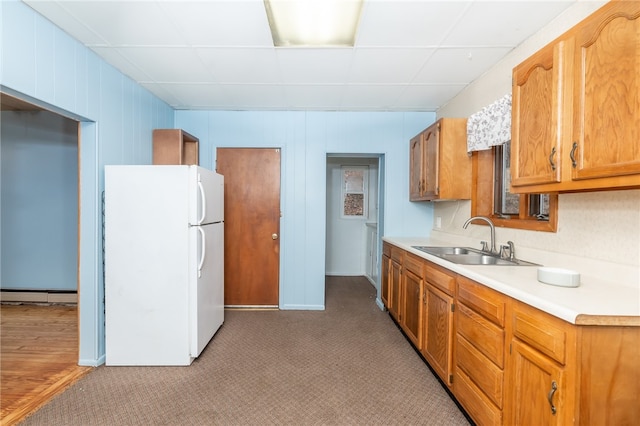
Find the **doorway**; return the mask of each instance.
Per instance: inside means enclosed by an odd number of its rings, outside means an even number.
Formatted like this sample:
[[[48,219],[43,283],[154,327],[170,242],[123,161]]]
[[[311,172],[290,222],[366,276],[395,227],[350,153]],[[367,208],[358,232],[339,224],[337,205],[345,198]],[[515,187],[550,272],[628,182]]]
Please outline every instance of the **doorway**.
[[[224,290],[225,307],[268,307],[277,308],[279,304],[280,229],[281,154],[279,148],[216,148],[216,171],[224,176],[225,256],[225,286]]]
[[[379,244],[383,219],[383,156],[379,154],[327,154],[326,243],[325,274],[329,276],[365,276],[378,290],[379,286]],[[362,172],[363,182],[356,180],[354,184],[347,181],[354,172],[358,177]],[[351,212],[354,200],[362,204],[362,209],[358,208]]]
[[[26,297],[26,301],[37,302],[77,302],[76,296],[78,288],[78,215],[79,197],[78,193],[79,149],[78,122],[2,93],[2,130],[1,159],[2,188],[1,285],[5,299],[13,294],[13,298]]]
[[[3,389],[13,390],[2,394],[2,414],[25,415],[89,370],[79,366],[78,265],[79,205],[79,122],[3,92],[0,99],[2,107],[2,143],[0,147],[2,186],[1,278],[2,302],[11,304],[2,307],[2,357],[2,375]]]

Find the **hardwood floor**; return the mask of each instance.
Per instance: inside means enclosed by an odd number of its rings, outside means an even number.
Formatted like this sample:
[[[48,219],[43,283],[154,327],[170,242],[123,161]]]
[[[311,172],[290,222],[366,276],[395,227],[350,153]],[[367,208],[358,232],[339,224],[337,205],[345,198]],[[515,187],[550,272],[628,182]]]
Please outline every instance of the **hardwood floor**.
[[[56,395],[85,374],[91,371],[92,367],[81,367],[77,365],[78,357],[78,330],[77,307],[56,305],[47,306],[2,304],[0,310],[0,425],[5,426],[13,425]]]

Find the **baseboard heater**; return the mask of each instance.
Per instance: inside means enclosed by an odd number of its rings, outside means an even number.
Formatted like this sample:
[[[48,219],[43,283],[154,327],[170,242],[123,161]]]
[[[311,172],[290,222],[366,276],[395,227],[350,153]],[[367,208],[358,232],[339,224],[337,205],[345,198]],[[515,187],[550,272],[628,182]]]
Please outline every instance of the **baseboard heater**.
[[[77,303],[77,291],[63,291],[41,290],[6,290],[4,289],[0,291],[0,302],[44,303],[63,303],[67,304],[72,303]]]

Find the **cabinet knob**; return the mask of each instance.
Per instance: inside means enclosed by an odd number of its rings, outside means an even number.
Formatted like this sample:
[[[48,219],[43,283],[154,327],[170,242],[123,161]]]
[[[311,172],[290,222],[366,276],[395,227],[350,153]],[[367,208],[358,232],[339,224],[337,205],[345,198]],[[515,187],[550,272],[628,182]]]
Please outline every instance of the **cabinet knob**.
[[[277,233],[273,233],[272,235],[272,239],[275,240],[279,239],[278,238],[278,234]]]

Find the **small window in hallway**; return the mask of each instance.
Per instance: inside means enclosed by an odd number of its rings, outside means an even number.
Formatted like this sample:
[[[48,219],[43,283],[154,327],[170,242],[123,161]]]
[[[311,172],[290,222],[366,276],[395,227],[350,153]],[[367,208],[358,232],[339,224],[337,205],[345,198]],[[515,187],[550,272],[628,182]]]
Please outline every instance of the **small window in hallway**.
[[[342,197],[343,203],[342,216],[345,218],[355,217],[356,218],[362,218],[367,216],[367,211],[368,199],[367,195],[368,185],[368,166],[342,166]]]

